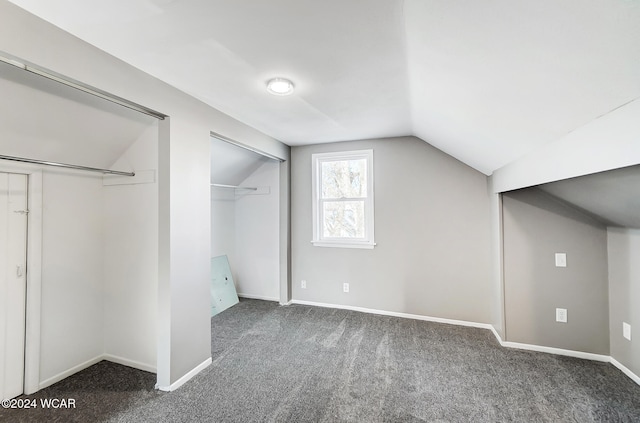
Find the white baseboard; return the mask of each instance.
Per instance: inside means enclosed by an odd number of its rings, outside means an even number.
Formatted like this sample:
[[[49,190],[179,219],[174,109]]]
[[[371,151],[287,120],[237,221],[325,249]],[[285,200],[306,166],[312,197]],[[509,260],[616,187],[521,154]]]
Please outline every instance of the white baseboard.
[[[351,306],[322,303],[300,300],[291,300],[290,304],[296,304],[341,309],[388,316],[471,327],[491,330],[501,346],[505,347],[553,354],[610,363],[620,370],[637,384],[640,385],[640,377],[611,356],[583,352],[535,345],[503,341],[493,325],[489,324],[441,318],[380,310]],[[39,389],[43,389],[60,381],[103,360],[154,373],[158,372],[156,367],[143,363],[108,354],[101,354],[39,383]],[[210,357],[169,386],[155,386],[160,390],[170,392],[177,389],[213,362]]]
[[[578,358],[603,362],[610,362],[610,356],[571,350],[562,349],[558,348],[512,342],[505,341],[500,343],[504,347],[532,351],[548,353],[558,355]]]
[[[39,389],[43,389],[56,383],[66,378],[99,362],[103,360],[103,355],[99,355],[95,357],[80,364],[58,374],[39,383]]]
[[[152,373],[157,373],[157,369],[156,366],[132,360],[117,356],[109,354],[104,354],[101,359],[129,367],[145,371]]]
[[[500,335],[493,325],[489,325],[491,326],[490,329],[497,340],[502,347],[503,345],[503,341]]]
[[[640,385],[640,377],[633,372],[614,358],[610,356],[563,349],[535,345],[510,342],[503,342],[498,335],[496,331],[494,333],[503,347],[534,351],[579,358],[596,361],[610,363],[624,373],[628,377],[637,384]]]
[[[494,335],[501,346],[508,348],[518,349],[538,352],[542,352],[557,355],[566,356],[590,360],[602,362],[611,362],[612,356],[590,353],[579,351],[562,349],[553,347],[549,347],[531,344],[527,344],[507,341],[503,341],[501,337],[495,328],[491,325],[491,329]]]
[[[610,363],[621,371],[638,385],[640,385],[640,377],[634,373],[611,356],[595,354],[577,351],[560,349],[556,348],[539,346],[536,345],[508,342],[503,341],[498,333],[492,325],[491,329],[501,346],[509,348],[514,348],[567,356]]]
[[[112,362],[152,373],[156,373],[156,368],[153,366],[109,354],[102,354],[69,369],[58,374],[39,383],[38,390],[43,389],[56,383],[72,375],[104,360]]]
[[[168,386],[156,386],[156,388],[162,391],[170,392],[174,391],[180,387],[212,363],[212,358],[210,357],[197,366],[172,384]]]
[[[627,376],[633,380],[636,384],[640,385],[640,377],[632,372],[632,371],[612,357],[610,357],[610,363],[621,371]]]
[[[38,389],[43,389],[56,383],[76,373],[104,360],[112,362],[152,373],[157,373],[156,367],[151,365],[108,354],[102,354],[69,369],[39,383]],[[213,362],[210,356],[207,360],[197,366],[168,387],[155,387],[158,389],[169,392],[177,389]]]
[[[434,322],[486,329],[491,330],[499,343],[503,347],[547,353],[596,361],[610,363],[616,367],[640,386],[640,377],[610,356],[543,346],[503,341],[500,335],[493,325],[489,324],[441,318],[412,314],[379,310],[353,306],[331,304],[292,299],[290,304],[295,304],[306,305],[329,308],[343,309],[367,313]]]
[[[274,297],[255,295],[249,294],[237,293],[238,297],[250,299],[264,300],[267,301],[278,302],[281,300],[278,298]]]
[[[425,321],[441,323],[486,329],[491,329],[492,325],[485,323],[481,323],[459,320],[449,319],[420,315],[372,309],[354,306],[329,304],[294,299],[290,302],[293,304],[307,305],[320,307],[342,309],[372,314],[381,315],[404,318]]]

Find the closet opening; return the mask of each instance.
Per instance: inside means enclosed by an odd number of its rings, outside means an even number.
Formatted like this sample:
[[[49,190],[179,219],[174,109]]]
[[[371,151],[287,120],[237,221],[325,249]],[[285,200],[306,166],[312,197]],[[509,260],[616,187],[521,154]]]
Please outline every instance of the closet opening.
[[[3,399],[24,393],[32,394],[104,359],[155,373],[158,347],[156,338],[158,275],[158,147],[161,116],[153,116],[66,83],[61,75],[54,79],[0,59],[0,174],[23,174],[27,208],[18,204],[6,209],[8,218],[26,220],[26,266],[21,265],[18,259],[4,254],[0,264],[0,286],[7,286],[16,278],[25,285],[2,300],[24,303],[24,331],[10,339],[0,332],[0,344],[24,344],[24,354],[17,349],[11,360],[0,363],[5,368],[24,368],[22,381],[17,374],[14,384],[0,386]],[[16,189],[10,188],[7,202],[14,202]],[[0,383],[6,374],[0,370]]]
[[[231,288],[235,287],[238,297],[280,302],[281,285],[280,252],[280,160],[211,135],[211,247],[212,269],[212,316],[238,302]],[[225,261],[228,261],[229,271],[234,284],[225,286]]]

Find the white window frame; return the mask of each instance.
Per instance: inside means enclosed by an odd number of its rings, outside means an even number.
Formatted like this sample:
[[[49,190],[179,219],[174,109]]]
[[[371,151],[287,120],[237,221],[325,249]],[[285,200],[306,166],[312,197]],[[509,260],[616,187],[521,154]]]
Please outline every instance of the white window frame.
[[[320,247],[356,248],[369,249],[373,249],[375,245],[374,238],[374,190],[373,149],[365,150],[323,153],[312,154],[312,202],[313,234],[312,245]],[[322,219],[322,202],[324,201],[321,197],[322,190],[320,185],[322,181],[320,174],[322,168],[321,163],[326,162],[348,160],[358,160],[365,159],[367,163],[367,196],[364,200],[365,218],[365,234],[364,238],[331,238],[323,236]],[[343,197],[342,201],[347,201],[351,199]],[[363,201],[359,197],[356,201]]]

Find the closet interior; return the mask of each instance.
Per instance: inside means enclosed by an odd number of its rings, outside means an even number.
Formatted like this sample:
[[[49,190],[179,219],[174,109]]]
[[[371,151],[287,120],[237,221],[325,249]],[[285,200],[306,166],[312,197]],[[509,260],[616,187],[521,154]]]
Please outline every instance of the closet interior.
[[[279,236],[280,193],[279,188],[280,162],[276,160],[221,139],[212,136],[211,143],[211,258],[227,256],[235,287],[239,296],[243,297],[275,301],[279,301],[279,265],[280,261]]]
[[[50,385],[103,359],[154,372],[157,353],[158,209],[157,166],[158,160],[158,119],[6,63],[0,63],[0,155],[32,159],[135,173],[135,176],[111,175],[79,168],[0,160],[0,173],[26,175],[28,207],[24,214],[28,229],[24,236],[28,239],[26,272],[15,272],[15,264],[8,259],[11,245],[4,245],[0,262],[0,291],[4,292],[10,276],[17,273],[26,299],[25,307],[13,316],[2,313],[2,324],[11,325],[14,320],[26,321],[23,337],[26,352],[14,362],[0,364],[21,369],[20,378],[0,387],[5,399],[10,385],[27,393]],[[0,310],[15,299],[0,294]],[[0,345],[6,349],[16,344],[0,338]]]

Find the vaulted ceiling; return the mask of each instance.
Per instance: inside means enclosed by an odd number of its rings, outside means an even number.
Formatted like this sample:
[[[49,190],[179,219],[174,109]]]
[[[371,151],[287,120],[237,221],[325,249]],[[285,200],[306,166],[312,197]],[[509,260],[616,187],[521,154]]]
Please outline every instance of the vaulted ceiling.
[[[640,97],[640,2],[636,0],[488,0],[474,1],[452,0],[127,0],[11,0],[18,5],[73,34],[287,144],[296,145],[413,134],[486,174]],[[294,95],[276,98],[265,91],[265,81],[278,75],[290,78],[297,84]]]

